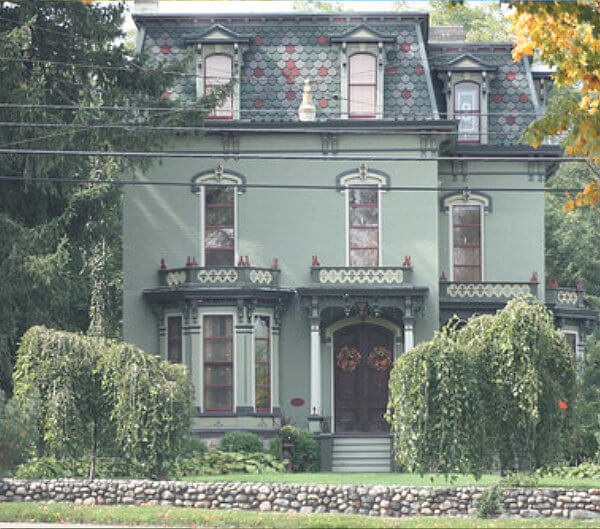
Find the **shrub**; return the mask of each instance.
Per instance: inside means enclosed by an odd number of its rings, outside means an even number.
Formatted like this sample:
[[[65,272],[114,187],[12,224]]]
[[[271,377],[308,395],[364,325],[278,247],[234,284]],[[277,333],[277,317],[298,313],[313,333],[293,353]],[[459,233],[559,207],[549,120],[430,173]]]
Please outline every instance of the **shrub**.
[[[51,457],[43,457],[39,458],[34,458],[28,462],[23,464],[18,467],[14,477],[20,479],[50,479],[68,477],[72,477],[72,470],[55,458]]]
[[[264,447],[260,437],[254,433],[246,432],[227,432],[221,439],[219,443],[219,449],[224,452],[233,452],[256,453],[264,451]]]
[[[576,478],[580,479],[583,478],[600,479],[600,465],[589,462],[585,462],[575,467],[565,466],[558,466],[541,469],[537,472],[540,475],[567,478]]]
[[[277,460],[273,455],[264,453],[226,452],[215,450],[190,458],[179,460],[174,466],[172,471],[173,475],[179,477],[199,475],[216,475],[234,473],[250,473],[279,472],[284,471],[286,462]]]
[[[315,472],[320,470],[320,458],[317,443],[312,432],[289,425],[285,425],[279,431],[279,435],[281,439],[292,439],[294,443],[294,447],[292,461],[292,470],[295,472]],[[272,446],[276,446],[273,442]]]
[[[179,454],[181,458],[188,458],[203,454],[207,452],[208,448],[205,442],[199,438],[195,437],[190,434],[183,439],[181,449]]]
[[[25,461],[34,453],[35,447],[34,443],[37,419],[38,402],[35,398],[19,400],[15,398],[8,400],[0,390],[0,474],[5,470],[10,470],[16,465]]]

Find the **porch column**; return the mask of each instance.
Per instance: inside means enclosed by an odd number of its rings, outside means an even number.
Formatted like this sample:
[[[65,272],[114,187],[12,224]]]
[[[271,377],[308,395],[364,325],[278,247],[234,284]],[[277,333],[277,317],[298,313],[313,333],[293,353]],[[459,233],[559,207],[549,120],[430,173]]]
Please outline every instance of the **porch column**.
[[[272,379],[272,401],[271,405],[274,414],[281,415],[279,383],[279,349],[280,327],[280,323],[279,318],[275,317],[275,321],[272,330],[272,371],[271,375]]]
[[[410,351],[414,346],[414,327],[415,319],[413,313],[412,298],[407,298],[405,302],[405,309],[403,318],[404,332],[404,352]]]
[[[237,323],[235,327],[236,354],[234,363],[235,369],[235,395],[234,411],[239,414],[247,414],[254,412],[254,404],[252,400],[252,371],[251,356],[252,340],[251,310],[248,305],[239,299],[237,309]]]
[[[312,431],[320,431],[322,407],[322,394],[321,390],[322,374],[320,338],[320,320],[317,300],[313,299],[311,306],[310,319],[310,397],[309,426]]]

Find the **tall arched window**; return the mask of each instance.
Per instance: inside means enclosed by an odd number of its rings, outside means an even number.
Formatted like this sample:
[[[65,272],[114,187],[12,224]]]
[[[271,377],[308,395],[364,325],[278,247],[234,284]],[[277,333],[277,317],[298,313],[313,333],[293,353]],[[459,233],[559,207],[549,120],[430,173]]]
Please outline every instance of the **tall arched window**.
[[[482,270],[482,227],[483,205],[478,203],[459,203],[451,205],[452,255],[452,280],[460,282],[482,281],[483,277]]]
[[[348,106],[350,118],[376,118],[377,96],[377,60],[374,54],[368,53],[356,53],[351,56],[349,60],[348,84]]]
[[[214,54],[206,57],[204,67],[204,94],[208,95],[216,89],[231,82],[233,69],[232,58],[230,55],[222,54]],[[233,102],[230,94],[210,115],[211,118],[224,119],[233,119]]]
[[[454,112],[455,118],[459,120],[458,133],[458,141],[465,143],[480,143],[480,84],[470,81],[458,82],[454,87]]]

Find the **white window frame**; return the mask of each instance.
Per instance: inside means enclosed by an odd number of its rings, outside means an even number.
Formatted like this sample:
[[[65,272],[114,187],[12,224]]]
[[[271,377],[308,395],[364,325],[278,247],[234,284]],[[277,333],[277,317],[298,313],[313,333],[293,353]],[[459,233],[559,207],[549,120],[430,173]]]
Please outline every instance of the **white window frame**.
[[[342,42],[340,48],[340,115],[341,119],[363,120],[376,119],[383,119],[384,111],[384,76],[386,60],[384,49],[383,42],[351,42],[353,43]],[[367,53],[375,56],[376,62],[376,97],[375,108],[376,112],[374,117],[354,117],[350,118],[349,111],[349,65],[350,57],[358,53]]]
[[[204,80],[204,71],[206,58],[212,55],[226,55],[230,57],[232,61],[232,76],[233,84],[231,96],[232,100],[232,117],[227,119],[228,121],[240,119],[240,85],[242,65],[242,58],[243,52],[247,49],[247,45],[241,45],[237,43],[209,43],[197,44],[196,67],[195,71],[196,75],[196,87],[197,99],[201,98],[205,95]],[[224,120],[222,118],[207,116],[204,119],[213,120],[211,119]]]
[[[181,338],[182,358],[181,365],[187,365],[186,349],[185,344],[185,335],[184,331],[185,327],[185,319],[183,313],[180,311],[165,311],[164,318],[164,326],[165,330],[164,337],[164,359],[168,361],[169,332],[168,319],[174,317],[181,317],[182,325],[181,330],[182,334]]]
[[[267,415],[273,413],[273,391],[274,387],[273,364],[273,315],[267,312],[254,312],[252,315],[252,353],[251,357],[252,367],[252,400],[254,412],[260,415]],[[270,406],[268,412],[258,412],[256,405],[256,354],[255,349],[256,343],[255,336],[254,319],[257,317],[265,317],[269,318],[269,350],[270,396],[269,400]]]
[[[201,319],[200,346],[199,379],[198,387],[200,388],[199,395],[199,407],[202,413],[209,413],[214,414],[223,413],[227,414],[231,413],[235,414],[237,407],[237,388],[236,365],[237,352],[236,327],[236,314],[234,310],[224,311],[217,311],[209,310],[198,315]],[[205,411],[204,400],[204,393],[205,389],[204,378],[204,341],[205,331],[204,318],[208,316],[232,316],[232,382],[233,386],[232,391],[232,411],[223,412],[213,411]]]
[[[358,173],[346,176],[339,181],[344,191],[343,195],[345,202],[345,266],[350,268],[350,235],[349,237],[350,221],[349,217],[350,211],[350,207],[349,203],[350,197],[350,188],[365,186],[376,186],[379,188],[377,192],[378,202],[378,262],[377,267],[381,267],[383,262],[383,248],[382,203],[383,194],[384,190],[382,188],[386,183],[383,177],[373,174],[367,174],[362,176]]]
[[[453,222],[453,214],[455,206],[478,206],[480,209],[480,244],[481,282],[485,282],[485,228],[484,230],[485,204],[479,200],[464,200],[460,199],[453,201],[449,201],[448,205],[449,217],[449,255],[450,281],[454,281],[454,270],[453,253],[454,245]]]
[[[238,197],[242,183],[241,179],[225,172],[219,176],[209,174],[198,178],[193,182],[197,184],[199,183],[208,185],[215,184],[229,184],[235,188],[234,195],[234,261],[232,266],[236,266],[239,260],[238,236],[239,227]],[[198,194],[199,198],[200,218],[200,266],[206,267],[205,244],[206,218],[206,204],[205,195],[206,185],[199,186]]]
[[[208,59],[212,57],[219,56],[227,57],[231,62],[231,74],[230,81],[236,82],[236,77],[234,68],[235,64],[234,56],[230,53],[216,51],[213,53],[207,54],[203,56],[202,77],[202,93],[206,94],[206,64]],[[230,121],[235,119],[236,112],[235,110],[234,95],[235,89],[233,86],[230,97],[231,101],[231,114],[227,116],[221,116],[215,115],[212,112],[204,117],[209,120],[215,120]],[[211,86],[219,86],[215,84]]]
[[[483,135],[482,118],[482,83],[475,80],[464,79],[454,83],[453,88],[452,95],[453,115],[454,119],[459,120],[458,128],[460,132],[460,116],[465,115],[471,115],[476,117],[477,123],[477,129],[476,133],[463,133],[465,136],[476,135],[476,139],[461,139],[460,133],[457,137],[457,142],[465,144],[480,144],[484,143],[482,140]],[[477,112],[463,112],[456,108],[457,104],[457,89],[463,85],[477,86]]]

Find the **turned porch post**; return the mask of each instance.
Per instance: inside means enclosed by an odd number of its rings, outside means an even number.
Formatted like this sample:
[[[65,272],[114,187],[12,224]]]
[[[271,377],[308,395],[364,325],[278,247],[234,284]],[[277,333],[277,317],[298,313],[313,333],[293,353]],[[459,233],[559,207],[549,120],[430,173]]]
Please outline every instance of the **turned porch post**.
[[[321,416],[322,410],[322,390],[321,392],[322,378],[321,347],[320,328],[320,320],[317,300],[313,299],[311,306],[310,317],[310,410],[309,414],[312,416]],[[318,423],[311,421],[311,425],[317,427]]]
[[[404,352],[410,351],[414,346],[414,327],[415,319],[413,315],[412,300],[411,298],[406,298],[406,304],[403,318],[404,332]]]

